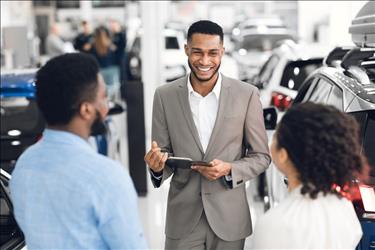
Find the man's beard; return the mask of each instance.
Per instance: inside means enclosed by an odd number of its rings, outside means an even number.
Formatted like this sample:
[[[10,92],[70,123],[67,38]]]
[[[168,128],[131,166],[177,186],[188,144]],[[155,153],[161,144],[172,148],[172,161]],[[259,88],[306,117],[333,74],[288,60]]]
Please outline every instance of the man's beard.
[[[191,71],[195,77],[197,79],[202,82],[206,82],[210,80],[215,76],[219,69],[221,65],[222,64],[219,64],[215,71],[212,74],[208,79],[204,79],[197,76],[197,75],[193,69],[194,69],[190,62],[188,60],[188,64]]]
[[[96,110],[96,117],[92,125],[91,126],[91,136],[103,135],[106,134],[107,130],[107,127],[98,110]]]

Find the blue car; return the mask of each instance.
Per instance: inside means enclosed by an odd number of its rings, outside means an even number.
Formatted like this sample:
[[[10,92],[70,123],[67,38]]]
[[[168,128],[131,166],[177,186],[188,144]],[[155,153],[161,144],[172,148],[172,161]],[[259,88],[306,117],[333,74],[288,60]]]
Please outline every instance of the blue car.
[[[1,115],[1,133],[0,137],[1,147],[1,169],[11,173],[14,168],[15,163],[18,158],[26,148],[35,143],[42,137],[42,133],[45,127],[45,121],[37,106],[35,96],[35,80],[36,69],[28,69],[26,70],[16,70],[9,72],[2,72],[1,77],[0,97],[1,103],[0,107]],[[90,144],[100,153],[119,160],[119,138],[113,138],[116,133],[110,116],[105,120],[109,131],[105,134],[96,136],[89,139]],[[119,104],[113,105],[109,112],[110,115],[117,114],[123,112],[122,108]]]

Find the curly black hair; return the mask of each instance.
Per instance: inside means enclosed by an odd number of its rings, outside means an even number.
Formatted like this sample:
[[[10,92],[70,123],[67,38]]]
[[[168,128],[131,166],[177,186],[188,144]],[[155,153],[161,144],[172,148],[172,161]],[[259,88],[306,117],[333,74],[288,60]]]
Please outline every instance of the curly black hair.
[[[302,103],[291,107],[282,118],[277,128],[276,135],[277,142],[276,147],[286,149],[290,159],[297,170],[299,174],[299,179],[302,184],[301,194],[309,194],[314,200],[319,192],[328,193],[334,193],[341,196],[336,187],[343,189],[352,185],[352,181],[364,171],[366,164],[366,160],[361,154],[361,149],[359,137],[359,126],[355,119],[351,116],[341,112],[332,106],[312,103]]]
[[[96,97],[98,86],[98,79],[99,67],[95,58],[88,54],[82,53],[70,53],[55,57],[50,60],[37,72],[36,79],[36,98],[38,106],[48,125],[64,125],[68,124],[79,109],[80,104],[85,101],[94,101]]]
[[[201,20],[194,23],[189,27],[187,35],[187,40],[190,41],[191,41],[192,37],[192,35],[196,33],[212,35],[217,35],[220,37],[220,41],[223,42],[223,28],[216,23],[208,20]]]

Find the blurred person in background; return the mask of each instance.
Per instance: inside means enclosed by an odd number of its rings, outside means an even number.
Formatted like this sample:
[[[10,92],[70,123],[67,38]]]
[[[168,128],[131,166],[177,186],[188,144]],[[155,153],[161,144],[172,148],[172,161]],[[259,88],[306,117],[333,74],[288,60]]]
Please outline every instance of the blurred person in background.
[[[122,68],[124,61],[126,43],[126,31],[121,27],[120,23],[116,20],[112,19],[109,24],[111,35],[112,33],[112,42],[116,47],[116,55],[117,65]]]
[[[37,103],[48,125],[40,141],[27,149],[18,160],[10,182],[15,217],[25,236],[27,249],[143,249],[147,247],[139,219],[136,193],[131,179],[125,168],[116,161],[99,154],[89,145],[88,139],[90,135],[102,134],[104,122],[108,109],[105,84],[96,61],[91,55],[84,53],[70,53],[50,59],[37,73],[36,80]]]
[[[359,139],[359,126],[354,118],[337,110],[332,106],[310,103],[304,103],[291,107],[282,118],[273,137],[271,148],[272,159],[277,167],[288,179],[289,196],[276,207],[268,211],[263,217],[259,218],[254,231],[254,249],[355,249],[361,238],[362,232],[360,224],[351,201],[344,196],[350,192],[350,187],[356,184],[352,181],[365,176],[368,168],[366,160],[361,154],[361,149]]]
[[[87,52],[91,49],[92,39],[91,27],[87,21],[83,21],[82,20],[81,25],[82,32],[78,34],[78,35],[74,40],[73,45],[75,50],[77,50],[81,52]]]
[[[65,44],[63,40],[60,36],[60,29],[58,25],[59,24],[54,24],[50,27],[50,31],[49,34],[46,39],[46,51],[49,58],[53,58],[54,57],[65,53]]]
[[[112,101],[118,93],[120,85],[120,68],[118,64],[118,56],[120,48],[115,45],[112,40],[109,30],[104,26],[100,26],[95,29],[93,40],[93,44],[89,52],[96,58],[98,62],[100,67],[100,71],[103,76],[105,83],[107,84],[108,96]]]

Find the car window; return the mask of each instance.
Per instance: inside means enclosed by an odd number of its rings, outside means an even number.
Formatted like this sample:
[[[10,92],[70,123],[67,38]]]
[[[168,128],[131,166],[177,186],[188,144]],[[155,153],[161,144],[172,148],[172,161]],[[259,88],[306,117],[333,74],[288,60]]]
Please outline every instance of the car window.
[[[264,65],[261,70],[259,74],[259,79],[260,83],[262,83],[264,88],[267,85],[273,74],[274,70],[280,59],[277,55],[272,55]]]
[[[179,44],[177,38],[178,37],[172,36],[168,36],[166,37],[165,38],[165,48],[168,49],[180,49]]]
[[[310,97],[306,96],[306,98],[307,100],[304,99],[304,101],[309,101],[317,103],[326,103],[327,100],[332,88],[332,84],[326,80],[322,78],[320,78],[318,82],[315,86],[314,90],[312,92]]]
[[[327,104],[332,105],[341,111],[343,111],[343,92],[340,88],[335,85],[334,85],[330,94],[327,101]]]
[[[285,66],[284,70],[283,75],[280,82],[280,86],[294,90],[299,90],[299,89],[304,81],[311,73],[322,65],[322,59],[320,58],[315,58],[317,59],[302,60],[294,61],[290,62]]]
[[[311,94],[316,85],[316,82],[319,80],[316,78],[310,78],[308,81],[304,82],[296,97],[294,101],[294,103],[299,103],[308,101],[308,98]]]

